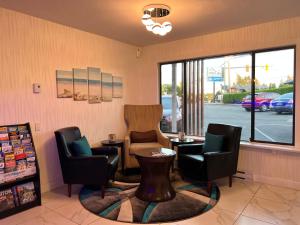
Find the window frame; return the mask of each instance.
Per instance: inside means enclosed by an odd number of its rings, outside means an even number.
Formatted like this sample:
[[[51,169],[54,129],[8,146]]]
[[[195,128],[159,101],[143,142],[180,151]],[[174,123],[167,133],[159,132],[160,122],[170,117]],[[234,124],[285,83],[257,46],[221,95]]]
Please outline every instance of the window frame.
[[[265,143],[279,145],[284,145],[295,146],[295,130],[296,108],[295,106],[296,102],[296,87],[295,89],[296,81],[296,45],[287,45],[285,46],[275,47],[259,49],[247,51],[223,54],[207,56],[198,57],[179,60],[160,62],[158,63],[159,91],[159,103],[162,103],[162,94],[161,90],[162,80],[161,67],[168,64],[181,63],[183,64],[183,99],[184,104],[183,105],[183,110],[182,114],[183,122],[182,120],[183,127],[185,132],[187,128],[187,122],[185,118],[186,112],[187,112],[186,105],[187,96],[186,92],[187,88],[186,77],[186,64],[188,61],[199,60],[201,61],[201,73],[203,76],[203,68],[204,60],[211,59],[228,56],[229,55],[250,54],[252,59],[251,70],[251,94],[252,104],[254,104],[255,94],[255,55],[258,53],[277,51],[290,49],[294,49],[294,66],[293,70],[294,74],[293,78],[294,82],[293,95],[293,119],[292,138],[292,142],[290,143],[274,142],[258,140],[255,140],[255,107],[251,107],[251,131],[249,139],[249,142],[260,143]],[[200,110],[201,116],[200,114],[201,120],[201,128],[203,128],[204,115],[203,114],[203,103],[204,105],[203,96],[203,89],[201,89],[201,106]],[[201,75],[201,85],[203,85],[204,79]],[[203,137],[203,133],[202,135],[199,137]],[[169,132],[174,134],[174,132]]]

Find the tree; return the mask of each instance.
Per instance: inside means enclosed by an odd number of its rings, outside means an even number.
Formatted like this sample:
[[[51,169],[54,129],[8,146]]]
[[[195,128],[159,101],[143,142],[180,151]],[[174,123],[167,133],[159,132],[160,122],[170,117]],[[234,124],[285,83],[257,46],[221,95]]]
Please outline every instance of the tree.
[[[172,87],[171,84],[163,84],[161,90],[162,90],[162,94],[166,95],[167,94],[171,94]]]
[[[178,84],[180,85],[177,85],[176,89],[177,95],[177,96],[182,97],[182,83]]]
[[[251,84],[251,80],[250,76],[245,76],[243,79],[238,73],[236,80],[236,84],[240,86],[246,86],[250,84]]]
[[[270,90],[272,88],[276,88],[276,84],[274,83],[270,83],[269,86]]]
[[[172,93],[172,85],[170,84],[163,84],[161,88],[162,94],[165,95],[171,95]],[[176,95],[180,97],[182,96],[182,85],[180,82],[180,84],[176,86]]]

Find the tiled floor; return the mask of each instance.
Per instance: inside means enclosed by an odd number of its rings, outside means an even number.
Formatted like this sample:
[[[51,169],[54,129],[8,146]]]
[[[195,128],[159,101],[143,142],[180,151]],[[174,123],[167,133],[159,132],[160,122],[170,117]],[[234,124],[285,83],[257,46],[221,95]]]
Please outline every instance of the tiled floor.
[[[221,191],[221,198],[217,205],[211,210],[199,216],[190,219],[172,223],[165,223],[169,225],[225,225],[268,225],[272,224],[291,225],[300,224],[300,191],[256,183],[235,179],[232,188],[229,188],[224,180],[217,181]],[[66,197],[66,191],[67,187],[64,186],[50,192],[43,194],[42,199],[43,205],[7,218],[0,221],[1,225],[78,225],[76,224],[85,225],[109,225],[107,224],[115,225],[128,224],[103,219],[89,212],[82,207],[78,199],[78,193],[81,187],[75,185],[72,198]]]

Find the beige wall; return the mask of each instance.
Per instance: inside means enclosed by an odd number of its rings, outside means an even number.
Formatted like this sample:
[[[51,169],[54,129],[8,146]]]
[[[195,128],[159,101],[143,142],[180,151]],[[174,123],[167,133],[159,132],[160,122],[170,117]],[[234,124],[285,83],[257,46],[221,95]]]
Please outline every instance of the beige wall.
[[[40,165],[42,188],[43,192],[62,183],[61,171],[57,154],[56,143],[54,139],[54,130],[67,126],[79,126],[83,134],[87,136],[90,143],[94,144],[107,137],[107,133],[116,133],[119,138],[123,136],[125,129],[123,117],[123,106],[125,102],[131,102],[132,95],[128,91],[132,89],[136,63],[136,47],[67,27],[29,16],[0,8],[0,94],[1,98],[0,109],[0,125],[28,122],[32,123],[32,128],[35,123],[40,123],[41,132],[34,132],[34,139],[36,146]],[[104,71],[123,76],[124,82],[124,99],[113,99],[113,101],[99,104],[89,104],[85,102],[76,102],[71,99],[56,99],[56,80],[55,69],[69,70],[73,68],[84,68],[88,66],[100,67]],[[41,94],[32,94],[32,83],[41,83]]]
[[[242,52],[252,50],[291,45],[297,45],[297,52],[296,71],[300,71],[300,17],[290,19],[246,27],[238,29],[211,34],[167,43],[154,45],[145,47],[142,52],[142,63],[140,70],[138,93],[145,93],[138,98],[138,102],[157,103],[159,98],[158,81],[158,63],[190,58],[200,57]],[[239,168],[247,172],[247,175],[257,180],[276,184],[300,187],[300,173],[296,173],[300,168],[300,151],[296,154],[282,153],[269,150],[258,150],[258,148],[249,148],[243,147],[241,153]],[[298,150],[300,150],[300,110],[298,106],[300,105],[300,92],[298,92],[300,86],[300,82],[296,82],[296,89],[297,93],[296,100],[296,145]],[[297,73],[297,81],[300,79]],[[176,23],[173,28],[176,29]]]

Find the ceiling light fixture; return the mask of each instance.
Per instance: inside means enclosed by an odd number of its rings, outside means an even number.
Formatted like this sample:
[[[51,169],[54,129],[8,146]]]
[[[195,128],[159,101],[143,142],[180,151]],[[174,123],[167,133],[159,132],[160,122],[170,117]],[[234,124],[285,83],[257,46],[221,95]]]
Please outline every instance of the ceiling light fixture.
[[[167,21],[162,23],[163,24],[158,23],[157,20],[158,18],[165,17],[170,14],[170,7],[166,5],[158,4],[152,4],[144,7],[143,11],[142,22],[145,25],[147,30],[153,32],[153,33],[158,35],[163,36],[170,32],[172,29],[172,25],[171,23]]]

